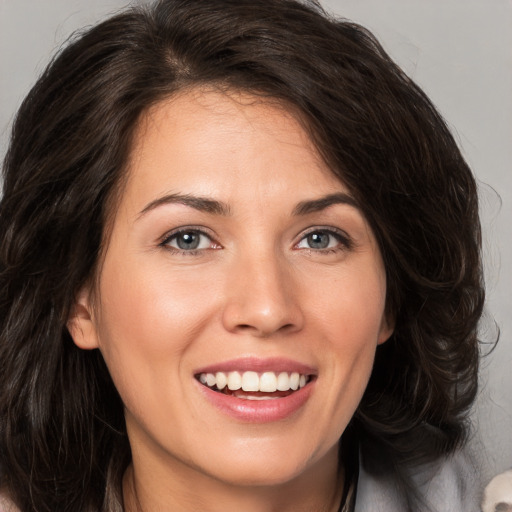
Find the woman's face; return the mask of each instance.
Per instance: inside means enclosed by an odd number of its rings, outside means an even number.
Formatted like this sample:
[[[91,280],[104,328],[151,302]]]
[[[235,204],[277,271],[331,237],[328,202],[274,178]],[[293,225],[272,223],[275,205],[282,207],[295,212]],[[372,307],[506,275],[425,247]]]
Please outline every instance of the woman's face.
[[[69,326],[76,343],[83,348],[100,348],[125,406],[126,421],[135,465],[157,474],[192,475],[236,485],[274,485],[336,463],[337,442],[357,407],[369,379],[377,345],[389,337],[391,330],[384,315],[386,288],[384,266],[373,233],[353,198],[318,156],[301,124],[283,108],[249,95],[194,90],[155,105],[138,126],[127,179],[115,218],[100,273],[96,299],[92,305],[88,291],[83,289]]]

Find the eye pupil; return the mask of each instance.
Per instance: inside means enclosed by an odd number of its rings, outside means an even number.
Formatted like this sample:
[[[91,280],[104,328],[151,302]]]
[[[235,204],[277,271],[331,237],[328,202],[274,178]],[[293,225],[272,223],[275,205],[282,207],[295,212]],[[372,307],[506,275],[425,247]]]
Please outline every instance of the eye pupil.
[[[328,247],[330,239],[328,233],[318,232],[313,232],[315,233],[310,233],[307,237],[309,247],[317,249],[323,249]]]
[[[200,240],[200,234],[193,232],[186,232],[180,234],[177,238],[176,242],[178,247],[183,250],[191,250],[195,249],[199,246]]]

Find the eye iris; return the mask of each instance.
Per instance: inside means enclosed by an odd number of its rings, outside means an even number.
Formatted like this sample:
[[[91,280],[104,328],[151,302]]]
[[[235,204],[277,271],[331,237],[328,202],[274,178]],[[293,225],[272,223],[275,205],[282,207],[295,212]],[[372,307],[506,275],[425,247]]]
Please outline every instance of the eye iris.
[[[315,232],[308,235],[307,239],[309,247],[317,249],[323,249],[328,247],[330,239],[329,234],[321,232]]]
[[[187,250],[191,250],[195,249],[199,246],[200,240],[200,236],[198,233],[190,232],[185,232],[187,233],[182,233],[178,235],[176,241],[177,245],[180,249]]]

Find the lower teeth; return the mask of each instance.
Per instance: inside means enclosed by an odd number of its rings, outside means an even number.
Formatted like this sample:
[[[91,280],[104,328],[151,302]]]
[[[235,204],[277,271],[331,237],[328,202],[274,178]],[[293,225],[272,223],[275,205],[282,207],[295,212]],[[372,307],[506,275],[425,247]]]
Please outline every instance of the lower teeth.
[[[274,400],[279,398],[281,397],[265,396],[261,396],[241,395],[236,395],[235,394],[236,398],[248,400],[262,401],[263,400]]]
[[[224,394],[229,396],[233,396],[240,399],[253,400],[269,400],[283,398],[295,392],[291,390],[287,391],[265,392],[259,392],[249,393],[245,392],[241,389],[235,390],[230,390],[226,386],[223,390],[219,390],[216,388],[212,388],[216,391]]]

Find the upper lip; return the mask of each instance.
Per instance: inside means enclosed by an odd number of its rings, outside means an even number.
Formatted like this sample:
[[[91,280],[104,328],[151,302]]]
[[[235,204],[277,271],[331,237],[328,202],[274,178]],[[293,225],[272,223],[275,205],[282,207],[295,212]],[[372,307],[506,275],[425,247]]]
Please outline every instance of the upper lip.
[[[317,371],[312,367],[308,365],[291,359],[279,357],[267,358],[245,357],[211,364],[197,369],[194,374],[239,371],[252,371],[260,373],[268,371],[273,372],[295,372],[306,375],[316,375]]]

